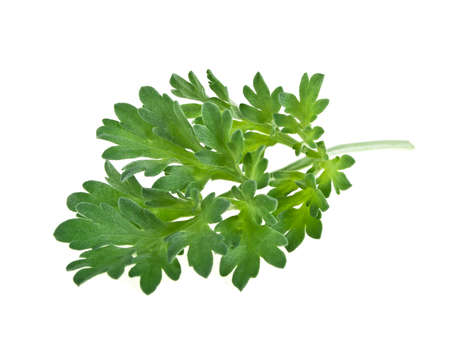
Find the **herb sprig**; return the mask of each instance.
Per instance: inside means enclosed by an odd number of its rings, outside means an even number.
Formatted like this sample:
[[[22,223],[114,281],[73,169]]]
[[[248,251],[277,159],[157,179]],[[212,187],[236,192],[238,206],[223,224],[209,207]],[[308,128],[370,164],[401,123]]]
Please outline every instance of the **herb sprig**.
[[[209,69],[207,76],[210,95],[192,71],[186,79],[174,73],[170,80],[173,95],[192,101],[181,104],[151,87],[142,87],[139,92],[141,108],[120,102],[113,107],[118,120],[106,119],[97,131],[97,137],[115,144],[104,151],[106,182],[88,181],[83,184],[84,191],[71,194],[67,200],[67,206],[77,216],[60,224],[54,234],[57,240],[68,243],[70,248],[83,251],[79,259],[69,264],[66,270],[77,270],[73,279],[78,285],[99,274],[106,273],[114,279],[119,278],[130,265],[129,277],[139,277],[142,290],[147,294],[153,293],[161,281],[163,272],[174,281],[182,274],[179,259],[185,250],[188,263],[201,276],[208,277],[212,269],[214,252],[220,255],[220,275],[232,274],[232,283],[241,291],[250,279],[258,275],[261,259],[278,268],[283,268],[287,262],[284,251],[293,252],[307,236],[319,240],[322,232],[322,215],[329,207],[327,199],[333,190],[338,194],[352,186],[344,172],[355,163],[354,158],[344,153],[379,148],[413,148],[408,141],[382,141],[347,144],[327,148],[322,138],[324,129],[313,124],[330,102],[319,97],[324,75],[302,76],[297,94],[285,92],[280,86],[270,90],[260,73],[256,73],[251,87],[246,85],[243,90],[247,103],[235,104],[230,98],[228,90]],[[265,156],[266,148],[278,144],[290,147],[299,159],[279,170],[268,172],[268,160]],[[208,182],[217,179],[228,181],[232,184],[229,191],[218,196],[213,193],[205,196],[202,191]],[[156,177],[151,188],[143,187],[134,175],[141,174]],[[117,172],[110,160],[135,159]],[[226,212],[232,208],[237,214],[230,216]],[[267,194],[257,191],[269,187]]]

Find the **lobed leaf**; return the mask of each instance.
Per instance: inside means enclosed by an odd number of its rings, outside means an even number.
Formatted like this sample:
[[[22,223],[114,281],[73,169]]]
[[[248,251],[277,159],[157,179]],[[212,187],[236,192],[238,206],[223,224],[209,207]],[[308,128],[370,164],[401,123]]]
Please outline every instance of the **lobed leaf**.
[[[169,96],[165,95],[160,95],[153,87],[142,87],[140,90],[140,98],[144,106],[138,112],[142,119],[155,126],[152,131],[159,136],[179,146],[197,151],[201,149],[201,147],[182,109],[178,103],[171,100]]]
[[[269,175],[266,171],[268,164],[268,160],[264,157],[265,147],[261,145],[257,150],[250,152],[246,154],[243,160],[243,170],[246,177],[252,180],[256,181],[257,188],[262,188],[268,185],[269,179]]]
[[[330,100],[324,99],[317,100],[323,80],[324,76],[323,74],[313,74],[310,79],[306,72],[302,77],[299,88],[299,100],[294,95],[289,93],[280,92],[280,102],[285,108],[285,112],[286,112],[296,117],[301,123],[302,127],[309,126],[327,106]]]
[[[306,233],[311,237],[318,240],[321,236],[322,230],[322,224],[320,219],[312,216],[309,207],[303,204],[299,209],[291,208],[281,214],[279,222],[276,229],[285,234],[288,241],[286,248],[287,252],[291,252],[297,248],[303,241]]]
[[[143,171],[145,176],[155,176],[162,172],[170,163],[170,160],[138,160],[130,163],[125,166],[122,173],[120,178],[122,182],[125,181],[136,174]]]
[[[319,184],[320,189],[327,198],[331,192],[331,185],[333,184],[335,190],[338,195],[341,190],[345,190],[351,187],[351,184],[344,173],[339,171],[350,167],[354,164],[354,160],[351,156],[347,155],[340,156],[342,157],[336,156],[334,159],[325,161],[321,164],[323,171],[317,180]]]
[[[249,86],[245,86],[243,91],[244,95],[251,105],[244,104],[240,104],[239,108],[243,118],[258,123],[265,123],[271,121],[273,114],[278,112],[281,107],[279,100],[279,94],[283,91],[281,87],[278,87],[271,93],[261,74],[258,71],[253,80],[254,92]]]
[[[177,74],[173,74],[170,79],[170,83],[174,89],[172,91],[173,94],[180,97],[197,100],[203,102],[207,101],[208,97],[206,96],[204,88],[199,81],[195,74],[191,70],[188,75],[188,82]]]
[[[211,70],[207,70],[207,77],[209,81],[209,83],[208,81],[209,86],[217,96],[219,98],[225,101],[229,101],[229,95],[227,87],[224,86],[214,75]]]
[[[268,226],[261,226],[254,222],[252,218],[247,216],[244,212],[231,220],[225,221],[217,226],[216,230],[226,235],[235,232],[239,232],[239,244],[229,250],[222,258],[220,264],[220,274],[224,276],[228,275],[234,270],[232,281],[235,286],[240,290],[244,289],[250,278],[257,277],[259,270],[261,257],[267,262],[275,267],[282,268],[285,266],[286,260],[285,256],[281,250],[276,247],[286,245],[287,241],[284,236]]]
[[[169,256],[169,260],[173,259],[178,253],[186,247],[189,247],[187,256],[189,264],[200,275],[206,278],[210,274],[213,263],[213,251],[219,254],[225,254],[227,249],[223,237],[211,230],[208,224],[221,221],[221,214],[228,209],[229,203],[226,199],[220,198],[215,198],[214,192],[205,198],[201,205],[201,214],[187,222],[186,228],[173,234],[167,238]]]
[[[114,246],[107,246],[90,250],[89,250],[81,254],[82,259],[71,262],[66,268],[69,271],[75,270],[79,269],[74,276],[74,282],[78,285],[80,285],[91,278],[102,273],[107,273],[111,278],[116,279],[122,275],[126,266],[132,264],[133,254],[136,250],[133,248],[122,248]]]

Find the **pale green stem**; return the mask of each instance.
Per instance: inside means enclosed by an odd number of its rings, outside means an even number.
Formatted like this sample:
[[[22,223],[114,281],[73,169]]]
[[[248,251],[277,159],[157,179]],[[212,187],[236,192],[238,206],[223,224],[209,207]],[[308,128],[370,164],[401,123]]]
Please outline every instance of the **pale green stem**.
[[[382,140],[380,141],[375,141],[363,142],[344,144],[339,145],[329,148],[327,152],[332,155],[344,153],[357,152],[373,150],[384,149],[415,149],[412,143],[408,141],[404,140]]]
[[[356,152],[373,150],[384,149],[414,149],[414,147],[409,141],[403,140],[382,140],[380,141],[374,141],[343,144],[331,147],[326,151],[330,155],[334,155],[338,154]],[[312,164],[312,160],[309,158],[302,158],[274,172],[293,170],[298,170],[306,167]]]

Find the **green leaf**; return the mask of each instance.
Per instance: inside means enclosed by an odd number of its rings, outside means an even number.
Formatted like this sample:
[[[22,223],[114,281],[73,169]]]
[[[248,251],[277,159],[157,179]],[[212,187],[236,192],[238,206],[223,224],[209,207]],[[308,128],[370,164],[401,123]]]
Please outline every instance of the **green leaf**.
[[[143,122],[141,118],[138,113],[137,109],[133,106],[129,104],[125,103],[118,103],[114,105],[114,110],[123,127],[131,132],[144,138],[151,138],[153,133],[152,130],[152,125]]]
[[[188,75],[188,82],[177,74],[173,74],[170,79],[170,83],[174,89],[172,91],[173,94],[179,97],[181,97],[196,100],[203,102],[207,101],[208,97],[206,96],[204,88],[199,81],[195,74],[191,71]]]
[[[284,92],[279,94],[281,95],[279,96],[281,105],[285,107],[285,112],[286,112],[293,115],[299,115],[301,110],[300,102],[297,99],[294,94]]]
[[[167,191],[159,189],[153,188],[144,188],[142,194],[145,201],[144,204],[149,207],[153,213],[161,219],[167,221],[176,219],[181,217],[192,216],[195,208],[195,201],[191,199],[187,198],[177,198]]]
[[[227,145],[230,140],[231,133],[232,116],[230,110],[224,110],[222,113],[216,104],[208,102],[203,104],[202,109],[202,117],[204,125],[195,125],[194,129],[198,138],[206,145],[223,153],[227,152]]]
[[[274,120],[277,125],[284,128],[285,132],[290,133],[297,133],[300,128],[300,126],[298,122],[292,116],[281,114],[274,114]]]
[[[104,151],[102,157],[106,159],[113,160],[127,159],[141,157],[171,159],[175,158],[182,163],[190,163],[195,160],[192,154],[187,151],[182,147],[169,140],[160,137],[153,132],[154,125],[141,118],[137,109],[130,105],[121,103],[115,106],[117,116],[121,119],[121,122],[108,119],[103,120],[104,125],[97,129],[97,137],[117,144],[117,146],[113,146]],[[165,105],[158,106],[158,101],[164,102],[164,100],[153,99],[156,95],[153,88],[147,87],[141,88],[141,99],[149,103],[151,102],[159,109],[165,110]]]
[[[125,181],[136,174],[143,171],[145,176],[155,176],[162,172],[168,165],[172,161],[168,160],[138,160],[130,163],[125,166],[121,175],[121,182]]]
[[[84,202],[92,203],[96,203],[97,201],[94,196],[88,193],[82,192],[76,192],[69,195],[69,196],[66,203],[68,208],[72,211],[76,212],[76,207],[79,203]]]
[[[323,135],[324,131],[321,127],[317,126],[313,128],[312,129],[309,125],[302,130],[299,130],[298,133],[302,138],[306,144],[307,144],[311,147],[315,149],[316,145],[315,141],[317,140]]]
[[[209,86],[217,96],[219,98],[223,100],[228,102],[229,100],[229,95],[227,87],[224,86],[214,75],[211,70],[207,70],[207,77],[209,81]]]
[[[184,148],[188,148],[197,151],[201,149],[201,147],[194,134],[192,128],[179,104],[171,100],[169,96],[165,95],[160,95],[153,87],[144,87],[140,89],[140,96],[141,100],[144,105],[138,112],[142,119],[155,126],[152,131],[159,136]]]
[[[136,243],[141,234],[138,228],[120,214],[118,210],[107,204],[103,203],[98,206],[94,204],[82,202],[77,205],[77,210],[83,217],[68,220],[59,225],[54,234],[57,240],[70,243],[71,249],[77,249],[96,248],[106,244],[121,245],[132,245]]]
[[[262,195],[257,195],[255,198],[256,203],[258,203],[259,207],[263,209],[269,213],[272,213],[277,207],[277,201],[276,199],[266,195],[264,195],[260,194]]]
[[[240,290],[244,288],[250,279],[258,275],[261,257],[267,262],[272,265],[281,268],[285,267],[286,259],[284,253],[277,247],[288,244],[284,236],[268,226],[261,226],[257,224],[244,212],[230,220],[229,219],[219,224],[215,229],[227,236],[230,233],[239,233],[240,237],[238,245],[232,248],[222,257],[220,265],[220,274],[224,276],[228,275],[234,270],[232,281],[235,286]]]
[[[270,182],[270,186],[275,187],[269,191],[268,195],[278,199],[282,198],[294,191],[298,189],[298,184],[297,186],[296,181],[303,180],[305,176],[305,174],[301,172],[295,171],[281,171],[273,174],[272,180]]]
[[[320,212],[326,211],[329,207],[328,203],[325,196],[321,190],[317,187],[316,180],[312,173],[307,173],[303,180],[297,181],[296,182],[297,185],[302,188],[302,190],[279,200],[279,206],[273,214],[279,214],[284,211],[288,210],[289,208],[304,204],[309,207],[311,216],[316,217],[320,217]]]
[[[228,158],[223,154],[212,151],[207,150],[203,150],[196,153],[195,152],[195,157],[201,162],[204,164],[214,166],[221,167],[225,167],[227,166],[229,162],[229,158]]]
[[[126,266],[132,264],[132,256],[135,251],[135,248],[122,248],[114,246],[106,246],[100,248],[89,250],[81,254],[82,259],[74,261],[67,266],[68,271],[76,270],[82,268],[74,276],[74,281],[77,285],[81,285],[84,282],[95,276],[106,272],[111,278],[116,279],[122,275]]]
[[[166,169],[166,175],[162,177],[155,181],[152,187],[155,188],[173,192],[180,191],[184,189],[189,183],[192,178],[191,170],[185,166],[171,166]]]
[[[187,104],[182,104],[181,107],[184,113],[187,118],[196,118],[200,116],[201,116],[201,105],[199,104],[193,103],[189,103]]]
[[[162,278],[162,274],[161,267],[146,260],[138,263],[129,271],[129,277],[141,276],[140,283],[141,288],[145,294],[151,294],[157,287],[160,283]]]
[[[247,284],[250,278],[254,278],[258,275],[260,263],[259,255],[251,250],[246,246],[242,245],[232,249],[221,259],[220,266],[220,273],[222,276],[226,276],[235,270],[233,274],[232,281],[237,288],[242,291]]]
[[[312,101],[316,101],[319,94],[320,89],[323,82],[324,76],[323,74],[313,74],[306,86],[303,88],[299,87],[299,94],[301,99],[307,99]],[[307,74],[304,74],[304,77],[307,77]]]
[[[202,215],[208,223],[214,223],[218,222],[222,220],[221,215],[230,207],[230,203],[227,199],[223,198],[215,198],[214,193],[210,193],[202,202],[201,207],[202,211]]]
[[[285,108],[285,112],[293,115],[301,122],[301,126],[305,127],[315,120],[320,113],[325,109],[329,102],[329,99],[323,99],[317,100],[324,77],[322,74],[314,74],[310,79],[306,73],[302,77],[299,88],[299,100],[292,94],[284,92],[280,94],[280,102]]]
[[[211,230],[208,224],[221,221],[221,214],[228,208],[229,203],[226,199],[220,198],[215,198],[214,192],[205,198],[201,205],[201,214],[189,221],[185,229],[172,235],[167,238],[169,255],[169,260],[174,258],[180,251],[189,245],[189,249],[187,254],[189,265],[193,267],[198,274],[206,278],[210,274],[213,263],[213,257],[212,250],[219,254],[225,254],[227,249],[223,237]]]
[[[305,236],[305,232],[311,237],[318,240],[321,236],[322,230],[322,223],[318,218],[311,216],[309,208],[305,204],[298,209],[292,208],[284,212],[280,216],[280,221],[277,227],[282,233],[286,233],[286,237],[288,240],[288,244],[285,249],[289,252],[291,252],[297,248],[302,242]]]
[[[191,167],[187,166],[170,166],[165,169],[165,176],[162,177],[155,181],[152,187],[155,188],[173,192],[181,191],[185,191],[188,186],[195,186],[200,189],[205,185],[210,176],[208,172]]]
[[[124,216],[142,229],[147,230],[159,231],[164,229],[165,223],[159,219],[152,213],[146,209],[143,208],[133,201],[125,198],[121,198],[118,203],[119,209]]]
[[[308,172],[304,179],[306,187],[303,191],[307,196],[305,204],[310,208],[310,214],[314,217],[318,217],[321,211],[326,211],[329,207],[325,197],[321,190],[317,188],[316,181],[314,175]]]
[[[236,162],[240,162],[244,149],[244,136],[242,131],[241,130],[237,130],[232,134],[230,143],[228,145],[229,150],[231,151],[232,155]]]
[[[327,106],[328,106],[329,102],[329,100],[327,99],[319,99],[321,100],[317,100],[313,105],[312,110],[313,115],[317,115],[324,111]]]
[[[92,248],[80,255],[83,259],[75,261],[68,265],[67,270],[81,269],[75,274],[74,280],[78,285],[96,275],[106,272],[113,278],[118,278],[123,272],[126,265],[135,264],[131,269],[129,276],[141,276],[141,288],[147,294],[152,292],[161,281],[161,268],[173,279],[178,279],[181,269],[175,258],[170,263],[167,256],[167,245],[164,239],[164,234],[169,229],[168,225],[146,209],[129,199],[121,198],[118,203],[118,209],[104,203],[97,205],[90,203],[82,202],[77,205],[77,210],[82,217],[68,220],[59,225],[54,234],[57,240],[70,243],[70,247],[74,249],[83,249]],[[116,247],[121,245],[129,245],[129,248]]]
[[[114,188],[118,191],[126,195],[130,195],[139,198],[141,197],[142,187],[138,181],[133,177],[128,178],[126,181],[123,181],[120,174],[109,161],[105,161],[105,170],[107,174],[106,181]]]
[[[246,132],[244,136],[245,138],[244,148],[244,152],[252,152],[257,150],[262,146],[267,148],[268,147],[277,144],[276,140],[273,139],[273,137],[259,133],[255,132]]]
[[[162,271],[163,269],[167,276],[173,280],[178,280],[181,273],[181,267],[177,259],[175,259],[169,263],[166,256],[166,249],[163,248],[158,254],[144,254],[135,258],[136,265],[130,269],[129,274],[130,277],[140,276],[140,286],[143,292],[148,295],[154,291],[160,283],[162,278]]]
[[[173,196],[167,191],[155,188],[143,188],[143,196],[146,201],[146,204],[152,207],[159,208],[164,207],[179,208],[183,209],[192,205],[190,201],[177,198]]]
[[[249,86],[245,86],[243,92],[246,98],[252,106],[245,104],[241,104],[239,108],[243,117],[254,122],[261,123],[271,122],[273,114],[278,112],[280,109],[279,94],[283,91],[281,87],[276,88],[271,94],[261,74],[258,71],[253,80],[254,92]]]
[[[257,189],[257,184],[255,181],[251,180],[247,180],[241,185],[239,189],[242,191],[243,199],[248,201],[253,199],[256,191]]]
[[[123,194],[118,191],[109,185],[102,182],[94,181],[88,181],[83,184],[83,188],[88,192],[90,197],[85,197],[84,200],[80,199],[73,202],[72,206],[72,210],[76,211],[76,206],[79,202],[84,201],[94,203],[103,202],[108,204],[112,206],[116,206],[118,200]],[[69,199],[73,198],[72,195],[68,197]]]
[[[337,156],[331,160],[324,161],[321,165],[323,171],[318,179],[319,187],[323,193],[327,198],[331,192],[331,185],[332,183],[337,194],[339,194],[341,190],[345,190],[351,187],[351,184],[344,173],[339,171],[350,167],[354,164],[355,160],[351,156],[347,155],[340,156],[342,157]]]
[[[102,156],[106,159],[123,159],[141,157],[153,157],[160,153],[152,147],[150,140],[153,138],[152,125],[147,123],[138,116],[137,109],[129,105],[120,104],[115,106],[116,114],[126,122],[118,122],[111,120],[103,120],[104,125],[97,129],[97,137],[104,140],[110,141],[120,146],[111,147],[104,152]],[[125,110],[130,115],[126,118]]]
[[[197,124],[195,125],[194,126],[194,131],[196,135],[200,142],[204,144],[208,147],[214,149],[220,146],[217,142],[217,140],[213,132],[210,131],[205,125]]]
[[[217,105],[210,102],[205,102],[202,107],[202,125],[198,124],[194,126],[195,133],[200,141],[208,147],[217,151],[212,151],[205,149],[197,152],[195,155],[198,160],[207,165],[218,166],[224,167],[233,172],[236,172],[236,165],[241,159],[243,148],[243,135],[241,131],[235,131],[231,136],[232,119],[232,115],[229,109],[221,111]],[[237,172],[238,176],[241,173]]]
[[[275,217],[271,214],[276,210],[278,202],[275,198],[265,195],[255,195],[257,187],[256,181],[248,180],[239,187],[233,186],[231,191],[236,199],[240,200],[240,202],[235,202],[236,207],[246,214],[247,217],[251,218],[254,223],[259,224],[264,220],[267,225],[274,225],[277,221]]]
[[[133,177],[129,181],[123,182],[120,180],[120,176],[111,163],[107,162],[105,164],[105,169],[108,175],[107,180],[109,184],[97,181],[88,181],[83,184],[84,189],[88,192],[77,192],[70,195],[67,200],[67,205],[70,210],[77,212],[77,208],[80,203],[87,203],[99,206],[101,204],[106,204],[114,208],[117,208],[119,199],[124,197],[132,200],[142,206],[145,204],[142,195],[142,187]]]
[[[257,182],[257,187],[260,188],[267,186],[269,179],[269,174],[265,172],[267,168],[268,164],[268,160],[264,156],[265,148],[266,147],[262,146],[256,150],[252,152],[248,152],[245,156],[243,160],[243,170],[246,177]]]

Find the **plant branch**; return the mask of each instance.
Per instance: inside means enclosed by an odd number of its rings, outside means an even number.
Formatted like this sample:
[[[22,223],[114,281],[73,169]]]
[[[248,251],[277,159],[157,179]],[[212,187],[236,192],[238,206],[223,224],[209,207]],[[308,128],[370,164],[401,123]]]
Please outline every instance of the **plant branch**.
[[[380,141],[373,141],[342,144],[329,148],[326,152],[330,155],[334,155],[344,153],[358,152],[365,151],[384,149],[401,149],[408,150],[415,149],[411,142],[404,140],[382,140]],[[278,170],[274,171],[275,172],[294,170],[298,170],[304,168],[312,164],[312,159],[308,158],[302,158]]]

